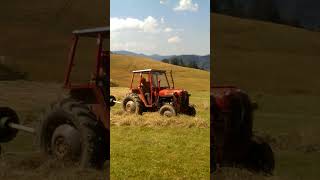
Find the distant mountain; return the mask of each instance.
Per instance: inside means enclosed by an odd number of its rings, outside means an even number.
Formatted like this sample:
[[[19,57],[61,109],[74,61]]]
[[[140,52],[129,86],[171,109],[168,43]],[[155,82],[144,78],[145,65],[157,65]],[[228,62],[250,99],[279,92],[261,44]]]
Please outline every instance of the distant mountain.
[[[188,65],[191,63],[196,63],[197,66],[201,69],[205,70],[210,71],[210,55],[201,56],[197,55],[172,55],[164,56],[156,54],[152,55],[147,55],[140,53],[133,53],[135,52],[120,50],[122,51],[112,51],[112,53],[117,54],[135,56],[139,56],[146,57],[159,61],[166,59],[170,60],[175,59],[181,59],[183,63],[183,64]]]
[[[156,60],[161,61],[159,60],[167,59],[173,56],[162,56],[157,54],[151,55],[147,55],[140,53],[136,53],[129,51],[121,50],[119,51],[112,51],[112,53],[117,54],[125,55],[138,56],[146,57]]]

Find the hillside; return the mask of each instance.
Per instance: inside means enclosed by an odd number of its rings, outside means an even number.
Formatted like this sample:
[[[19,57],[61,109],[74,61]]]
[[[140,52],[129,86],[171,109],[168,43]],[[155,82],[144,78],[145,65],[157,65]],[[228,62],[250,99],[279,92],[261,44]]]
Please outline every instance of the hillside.
[[[211,14],[212,34],[211,39],[212,53],[216,56],[212,56],[212,62],[211,70],[214,84],[234,84],[246,90],[273,93],[280,93],[285,94],[289,93],[316,94],[320,94],[320,85],[319,81],[320,73],[319,69],[320,65],[320,32],[313,32],[297,28],[281,25],[237,18],[221,15]]]
[[[14,0],[10,1],[6,0],[0,5],[0,56],[13,62],[20,65],[22,71],[27,73],[30,80],[41,80],[45,81],[50,80],[58,81],[63,79],[64,72],[71,38],[71,31],[75,29],[89,28],[99,26],[106,26],[109,20],[107,16],[109,8],[106,8],[106,1],[95,0],[91,1],[85,0],[59,0],[51,1],[31,0],[27,2],[20,0]],[[94,56],[95,51],[91,52],[83,53],[83,56]],[[56,70],[49,73],[47,71],[52,69]]]
[[[166,59],[170,59],[168,60],[175,59],[179,59],[179,61],[181,60],[184,65],[181,66],[186,66],[192,64],[190,63],[195,63],[199,69],[210,70],[210,55],[202,55],[204,56],[198,55],[160,55],[156,54],[150,55],[146,55],[142,53],[136,53],[129,51],[112,51],[112,53],[117,54],[135,56],[140,56],[149,58],[155,60],[160,61]]]
[[[320,5],[319,1],[315,0],[221,0],[217,1],[213,1],[211,5],[211,12],[215,12],[223,14],[234,15],[232,16],[253,19],[257,19],[284,24],[292,26],[301,27],[311,30],[320,31],[320,22],[319,20],[320,16],[319,9]]]
[[[133,70],[143,69],[147,69],[151,68],[156,69],[172,70],[175,81],[176,87],[184,88],[188,90],[201,90],[208,91],[210,82],[209,77],[209,72],[201,70],[194,69],[177,66],[164,63],[152,60],[148,58],[142,57],[122,55],[112,54],[111,57],[111,79],[115,82],[121,86],[125,87],[129,87],[130,85],[132,75],[131,72]]]

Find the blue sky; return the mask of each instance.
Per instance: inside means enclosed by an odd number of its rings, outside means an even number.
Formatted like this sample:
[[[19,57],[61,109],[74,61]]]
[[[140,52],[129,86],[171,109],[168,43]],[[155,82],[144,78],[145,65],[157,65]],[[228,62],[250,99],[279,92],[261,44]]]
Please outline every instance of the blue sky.
[[[125,50],[152,55],[150,54],[171,55],[189,54],[206,55],[210,53],[210,0],[111,0],[111,9],[110,13],[111,17],[110,25],[111,31],[111,50]]]

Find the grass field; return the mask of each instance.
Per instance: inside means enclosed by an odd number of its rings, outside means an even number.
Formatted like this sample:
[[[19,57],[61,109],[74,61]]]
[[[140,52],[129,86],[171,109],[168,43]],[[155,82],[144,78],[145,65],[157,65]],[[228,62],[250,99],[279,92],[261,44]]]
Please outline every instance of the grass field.
[[[149,113],[145,113],[141,116],[124,114],[120,104],[113,106],[111,112],[111,170],[111,178],[120,179],[134,178],[139,179],[205,179],[209,178],[209,158],[210,160],[209,137],[210,132],[209,123],[209,91],[191,91],[192,95],[190,101],[196,105],[197,113],[197,117],[190,117],[183,115],[176,117],[164,119],[157,112]],[[118,87],[112,87],[111,94],[116,96],[120,101],[128,91],[128,88]]]
[[[247,91],[252,98],[259,104],[259,110],[255,113],[254,124],[254,131],[264,137],[272,145],[276,159],[276,168],[273,176],[267,177],[244,170],[229,168],[220,169],[213,177],[217,179],[282,179],[319,179],[320,175],[318,170],[320,153],[320,115],[319,111],[320,89],[319,77],[320,55],[318,50],[320,46],[320,33],[280,25],[213,14],[210,19],[213,28],[212,43],[215,56],[212,71],[213,84],[233,84]]]

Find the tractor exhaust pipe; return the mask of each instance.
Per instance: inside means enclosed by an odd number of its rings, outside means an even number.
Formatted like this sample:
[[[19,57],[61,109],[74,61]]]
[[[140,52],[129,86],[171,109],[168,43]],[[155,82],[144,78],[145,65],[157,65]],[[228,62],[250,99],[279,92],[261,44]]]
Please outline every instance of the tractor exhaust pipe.
[[[172,73],[172,69],[170,72],[170,74],[171,78],[173,87],[174,90],[175,87]]]

